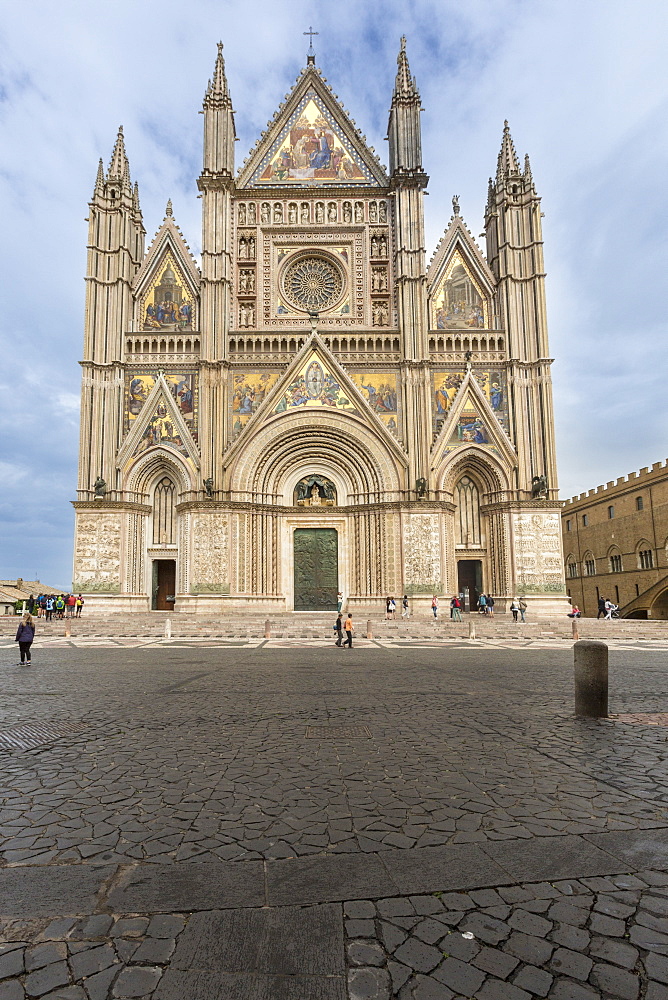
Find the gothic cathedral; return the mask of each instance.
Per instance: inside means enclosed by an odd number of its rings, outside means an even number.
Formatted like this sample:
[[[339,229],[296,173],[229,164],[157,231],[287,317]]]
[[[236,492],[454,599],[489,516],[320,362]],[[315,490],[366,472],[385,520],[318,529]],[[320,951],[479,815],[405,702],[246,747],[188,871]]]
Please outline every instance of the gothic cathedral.
[[[453,198],[453,215],[428,266],[425,257],[421,103],[402,40],[388,126],[389,171],[382,164],[325,82],[311,54],[292,90],[239,170],[235,173],[235,123],[221,48],[204,98],[204,168],[198,180],[203,218],[201,261],[195,261],[173,216],[171,204],[147,253],[137,185],[132,183],[121,130],[106,174],[101,163],[90,205],[79,471],[73,587],[94,607],[220,612],[234,608],[281,611],[322,611],[335,608],[339,590],[352,610],[381,606],[384,596],[410,594],[416,608],[461,591],[473,608],[480,591],[494,595],[499,611],[520,594],[537,613],[562,609],[565,601],[545,299],[540,204],[527,157],[521,167],[506,123],[494,180],[490,179],[485,213],[486,255],[478,248]]]

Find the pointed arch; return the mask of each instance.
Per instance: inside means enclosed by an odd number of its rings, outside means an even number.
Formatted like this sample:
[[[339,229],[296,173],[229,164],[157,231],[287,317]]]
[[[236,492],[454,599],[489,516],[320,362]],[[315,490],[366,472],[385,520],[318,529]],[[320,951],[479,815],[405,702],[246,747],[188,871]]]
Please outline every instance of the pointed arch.
[[[129,467],[125,474],[124,489],[130,492],[151,498],[156,485],[162,476],[167,476],[175,483],[177,494],[177,500],[183,494],[194,489],[192,478],[192,471],[186,460],[176,453],[158,448],[142,455]]]
[[[475,446],[471,446],[452,455],[445,455],[436,475],[436,489],[453,497],[456,484],[464,475],[472,475],[478,483],[483,504],[493,495],[496,499],[510,488],[507,471],[492,452]]]

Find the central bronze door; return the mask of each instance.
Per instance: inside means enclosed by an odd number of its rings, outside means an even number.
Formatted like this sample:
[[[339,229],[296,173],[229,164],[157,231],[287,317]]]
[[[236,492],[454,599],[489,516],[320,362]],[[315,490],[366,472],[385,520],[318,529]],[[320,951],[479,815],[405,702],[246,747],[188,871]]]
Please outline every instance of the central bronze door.
[[[294,611],[326,611],[337,610],[338,575],[338,532],[334,529],[311,528],[294,530]]]

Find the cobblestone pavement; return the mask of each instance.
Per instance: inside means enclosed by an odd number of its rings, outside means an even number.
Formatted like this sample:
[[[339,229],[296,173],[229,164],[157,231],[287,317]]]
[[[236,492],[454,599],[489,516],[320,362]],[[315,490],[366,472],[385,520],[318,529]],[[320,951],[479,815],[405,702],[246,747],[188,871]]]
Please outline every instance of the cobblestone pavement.
[[[36,648],[34,666],[21,668],[0,648],[3,689],[0,736],[18,725],[67,721],[78,729],[29,749],[0,749],[3,794],[0,810],[0,1000],[33,997],[92,1000],[149,996],[159,1000],[347,1000],[452,998],[586,1000],[595,996],[668,1000],[668,728],[642,724],[643,714],[665,710],[668,681],[665,653],[622,648],[611,652],[612,711],[630,716],[629,721],[572,719],[572,658],[568,649],[385,648],[214,648]]]

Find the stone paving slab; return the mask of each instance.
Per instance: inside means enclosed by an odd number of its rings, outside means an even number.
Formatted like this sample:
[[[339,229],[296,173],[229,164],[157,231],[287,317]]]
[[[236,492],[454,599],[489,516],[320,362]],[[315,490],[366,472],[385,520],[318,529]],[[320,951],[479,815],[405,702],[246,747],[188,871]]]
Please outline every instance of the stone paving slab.
[[[621,861],[610,853],[581,836],[568,835],[529,840],[486,843],[482,849],[506,871],[512,881],[527,879],[535,881],[587,877],[628,870],[628,862]]]
[[[106,904],[116,911],[133,912],[169,912],[182,909],[208,909],[260,906],[265,903],[264,871],[262,863],[251,861],[240,865],[216,860],[211,862],[180,864],[162,867],[140,866],[127,870],[109,894]]]
[[[653,829],[644,831],[627,831],[590,835],[586,835],[585,839],[597,847],[616,857],[631,870],[639,870],[645,868],[653,868],[668,869],[668,829]]]
[[[111,866],[91,868],[86,866],[61,866],[57,868],[49,867],[23,867],[0,869],[0,917],[16,917],[25,918],[35,916],[66,915],[92,912],[99,894],[107,881],[115,874],[116,868]]]
[[[347,1000],[346,982],[344,977],[324,977],[302,976],[291,977],[269,976],[247,976],[206,973],[179,972],[170,970],[166,973],[160,986],[154,995],[154,1000],[227,1000]]]
[[[373,896],[396,893],[398,889],[379,857],[374,855],[354,854],[344,854],[331,858],[313,858],[267,863],[267,898],[270,905],[278,906],[340,900],[369,895]]]
[[[477,845],[455,847],[438,847],[407,850],[383,851],[379,856],[400,892],[416,892],[479,887],[500,884],[509,877],[506,870]],[[523,842],[513,841],[511,847],[524,846]]]

